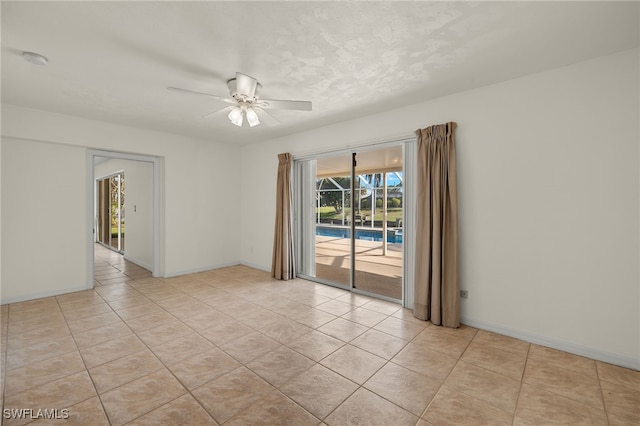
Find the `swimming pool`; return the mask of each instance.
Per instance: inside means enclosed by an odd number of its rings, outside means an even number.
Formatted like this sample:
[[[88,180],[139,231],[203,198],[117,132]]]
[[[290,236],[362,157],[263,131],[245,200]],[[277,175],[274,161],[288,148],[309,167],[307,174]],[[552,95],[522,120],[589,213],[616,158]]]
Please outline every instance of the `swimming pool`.
[[[321,236],[344,238],[349,238],[351,230],[347,227],[336,227],[320,226],[316,225],[316,235]],[[356,228],[356,239],[382,242],[382,229],[366,229]],[[387,229],[387,243],[391,243],[402,244],[402,229]]]

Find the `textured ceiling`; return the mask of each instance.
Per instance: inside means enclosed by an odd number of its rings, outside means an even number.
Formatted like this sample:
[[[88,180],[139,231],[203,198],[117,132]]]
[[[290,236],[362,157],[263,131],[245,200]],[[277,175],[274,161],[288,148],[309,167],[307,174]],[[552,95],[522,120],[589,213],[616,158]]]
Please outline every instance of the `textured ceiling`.
[[[245,144],[362,116],[632,48],[639,47],[639,2],[226,2],[2,2],[2,102],[228,143]],[[226,106],[216,100],[165,90],[168,85],[227,96],[226,82],[238,71],[255,77],[263,84],[262,98],[313,101],[313,112],[277,111],[272,114],[283,123],[276,127],[236,128],[222,115],[203,120],[200,116]],[[50,58],[45,68],[26,63],[21,56],[22,51],[35,51]]]

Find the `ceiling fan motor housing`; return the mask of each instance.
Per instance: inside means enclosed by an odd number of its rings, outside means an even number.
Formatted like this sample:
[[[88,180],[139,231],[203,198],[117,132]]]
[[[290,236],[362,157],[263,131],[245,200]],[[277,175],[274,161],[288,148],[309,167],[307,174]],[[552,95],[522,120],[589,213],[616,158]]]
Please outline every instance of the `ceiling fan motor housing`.
[[[235,99],[240,102],[247,102],[251,103],[257,101],[262,87],[261,83],[257,83],[254,95],[252,96],[249,94],[239,93],[237,89],[237,80],[238,79],[234,78],[227,81],[227,85],[229,90],[230,95]]]

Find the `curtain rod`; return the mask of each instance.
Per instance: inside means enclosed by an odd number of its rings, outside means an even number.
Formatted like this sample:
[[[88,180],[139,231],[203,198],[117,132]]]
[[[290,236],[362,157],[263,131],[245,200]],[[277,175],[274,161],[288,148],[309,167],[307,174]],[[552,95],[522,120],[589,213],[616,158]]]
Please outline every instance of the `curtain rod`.
[[[416,135],[412,134],[408,135],[404,135],[367,142],[365,142],[339,147],[329,147],[323,150],[321,149],[307,152],[297,153],[292,152],[293,159],[298,160],[310,158],[320,154],[326,154],[337,153],[359,148],[372,147],[394,143],[401,143],[414,142],[416,139]]]

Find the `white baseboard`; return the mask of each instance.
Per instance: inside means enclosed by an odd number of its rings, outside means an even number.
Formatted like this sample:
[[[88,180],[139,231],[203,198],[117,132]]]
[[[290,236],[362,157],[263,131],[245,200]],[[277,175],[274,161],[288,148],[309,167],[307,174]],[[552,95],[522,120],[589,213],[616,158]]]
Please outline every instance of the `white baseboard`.
[[[170,278],[185,275],[208,271],[222,268],[227,267],[241,265],[241,261],[232,262],[217,264],[195,269],[178,271],[170,272],[164,274],[163,278]]]
[[[271,272],[271,268],[270,267],[266,267],[248,262],[241,262],[241,265],[249,267],[254,269],[261,270],[267,272]]]
[[[519,330],[512,329],[498,325],[481,321],[466,317],[461,317],[461,323],[480,329],[519,339],[528,342],[575,354],[608,363],[636,370],[640,370],[640,358],[635,358],[622,355],[568,342],[561,340]]]
[[[7,298],[3,297],[0,300],[1,305],[27,301],[60,295],[74,292],[83,291],[91,289],[86,287],[86,286],[75,287],[71,287],[63,289],[58,289],[50,291],[34,293],[22,296],[12,297]]]
[[[123,256],[124,259],[141,267],[149,271],[153,271],[153,267],[142,261],[133,257],[128,256],[126,253]]]

